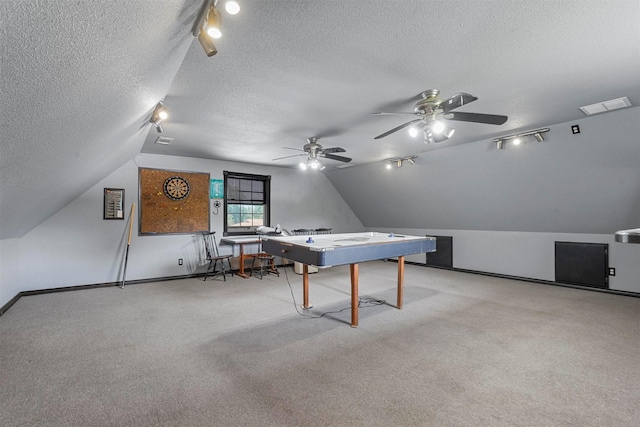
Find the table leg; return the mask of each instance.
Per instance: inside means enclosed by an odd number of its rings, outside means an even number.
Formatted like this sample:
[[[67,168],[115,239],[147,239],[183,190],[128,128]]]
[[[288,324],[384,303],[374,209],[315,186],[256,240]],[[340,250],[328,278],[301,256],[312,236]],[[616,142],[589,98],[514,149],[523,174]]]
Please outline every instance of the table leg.
[[[397,308],[402,310],[403,300],[403,293],[404,271],[404,265],[405,257],[401,255],[398,259],[398,273],[397,296]]]
[[[239,271],[238,275],[241,277],[245,278],[249,278],[249,277],[244,271],[244,264],[245,260],[244,249],[244,244],[240,243],[239,246],[240,246],[239,263]]]
[[[308,266],[307,264],[303,264],[303,309],[307,309],[311,307],[309,303],[309,279]]]
[[[351,288],[351,327],[356,328],[358,325],[358,288],[358,264],[350,264]]]

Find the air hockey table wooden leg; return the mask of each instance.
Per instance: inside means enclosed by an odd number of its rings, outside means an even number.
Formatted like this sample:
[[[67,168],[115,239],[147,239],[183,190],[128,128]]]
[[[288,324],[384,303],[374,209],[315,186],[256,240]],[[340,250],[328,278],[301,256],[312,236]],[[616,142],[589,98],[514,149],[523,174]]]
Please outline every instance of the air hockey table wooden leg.
[[[401,255],[398,259],[398,276],[397,281],[398,279],[397,286],[397,306],[396,304],[397,309],[402,309],[403,301],[403,293],[404,271],[404,265],[405,257]]]
[[[308,309],[312,307],[309,303],[309,278],[308,265],[303,263],[303,309]]]
[[[355,329],[358,325],[358,320],[359,316],[358,309],[358,264],[350,264],[351,288],[351,327]]]

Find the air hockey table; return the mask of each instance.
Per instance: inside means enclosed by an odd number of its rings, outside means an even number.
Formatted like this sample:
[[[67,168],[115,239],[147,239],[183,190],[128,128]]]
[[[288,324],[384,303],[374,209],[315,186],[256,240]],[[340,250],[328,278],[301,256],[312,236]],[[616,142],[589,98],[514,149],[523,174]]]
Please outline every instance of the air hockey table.
[[[300,236],[262,236],[262,251],[296,261],[303,264],[303,308],[310,308],[309,299],[309,281],[308,266],[313,265],[321,268],[350,264],[351,290],[351,326],[355,328],[358,324],[358,264],[362,262],[398,257],[397,294],[397,308],[402,309],[403,300],[404,260],[405,256],[436,251],[436,238],[375,232],[337,234]]]

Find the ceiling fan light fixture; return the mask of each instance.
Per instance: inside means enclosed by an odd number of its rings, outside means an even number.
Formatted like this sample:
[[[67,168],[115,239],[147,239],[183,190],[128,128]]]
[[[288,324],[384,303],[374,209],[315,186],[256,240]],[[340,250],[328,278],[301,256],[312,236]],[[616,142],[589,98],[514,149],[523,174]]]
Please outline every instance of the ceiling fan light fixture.
[[[310,158],[312,159],[308,159],[307,161],[309,168],[316,170],[323,170],[325,169],[325,165],[320,161],[316,158]]]
[[[520,145],[521,141],[520,137],[517,137],[513,139],[512,144],[518,146],[516,145]]]
[[[435,142],[433,135],[433,134],[430,129],[425,129],[424,132],[424,143],[429,145]]]
[[[391,169],[392,167],[392,165],[390,161],[389,160],[386,164],[386,169]]]
[[[545,139],[543,134],[541,133],[535,133],[534,136],[538,142],[543,142]]]
[[[505,149],[504,148],[504,141],[502,140],[496,140],[496,149],[501,150]]]
[[[439,134],[443,133],[446,127],[441,121],[436,121],[432,124],[431,128],[431,132]]]
[[[410,136],[415,138],[419,133],[419,130],[415,127],[410,127],[408,131]]]
[[[445,100],[438,98],[439,90],[431,89],[421,93],[421,99],[415,103],[412,113],[404,112],[377,112],[373,115],[413,115],[419,117],[374,137],[377,140],[388,136],[400,130],[414,125],[419,122],[418,128],[423,128],[425,136],[423,141],[427,144],[443,141],[453,136],[453,132],[441,120],[449,120],[496,125],[502,125],[508,120],[508,116],[465,112],[452,112],[456,109],[478,99],[478,98],[467,93],[460,92]]]

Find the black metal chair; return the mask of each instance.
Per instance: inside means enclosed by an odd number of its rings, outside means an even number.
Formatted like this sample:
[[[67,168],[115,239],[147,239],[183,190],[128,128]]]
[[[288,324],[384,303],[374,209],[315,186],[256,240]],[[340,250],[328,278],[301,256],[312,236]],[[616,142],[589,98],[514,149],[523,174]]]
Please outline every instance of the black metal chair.
[[[226,282],[226,274],[224,264],[224,260],[227,260],[229,268],[229,272],[233,278],[233,273],[231,266],[230,259],[233,255],[220,255],[218,249],[214,230],[214,232],[202,232],[206,254],[206,258],[209,263],[204,278],[204,282],[209,276],[213,277],[221,275]],[[219,264],[220,268],[218,271],[218,265]]]

